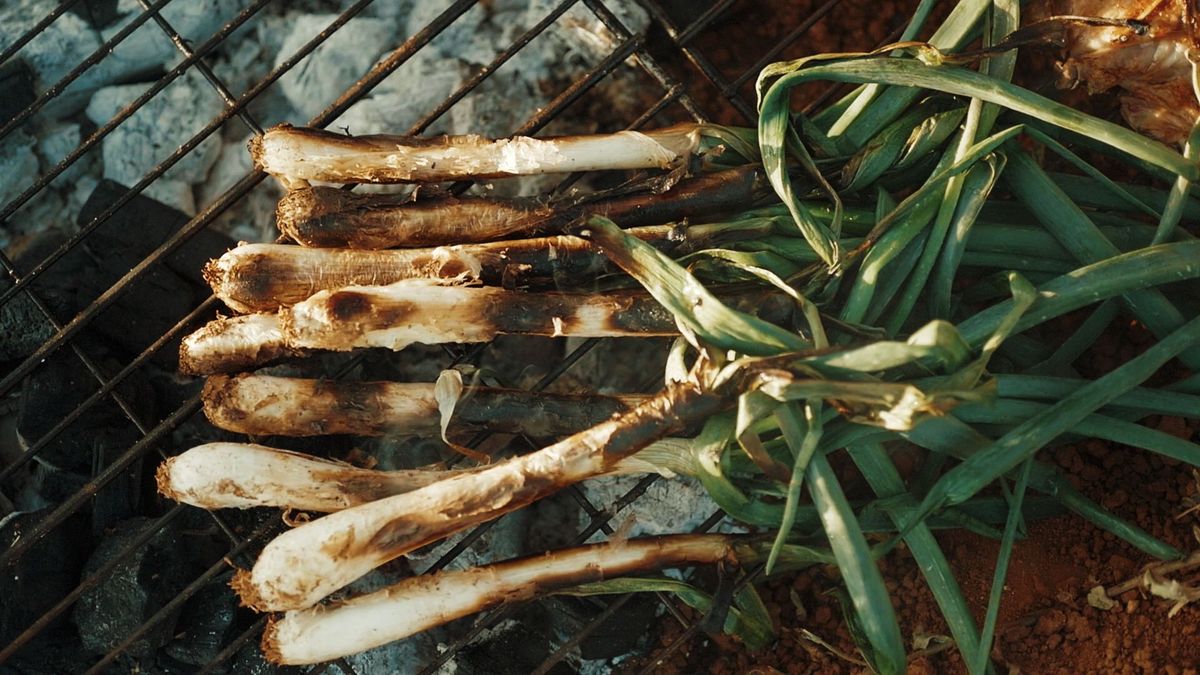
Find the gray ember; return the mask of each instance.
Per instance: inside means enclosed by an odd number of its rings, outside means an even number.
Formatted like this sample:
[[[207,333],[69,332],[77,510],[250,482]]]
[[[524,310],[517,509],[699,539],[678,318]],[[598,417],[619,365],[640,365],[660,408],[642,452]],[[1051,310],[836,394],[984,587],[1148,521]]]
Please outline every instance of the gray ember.
[[[138,547],[96,586],[83,594],[75,608],[73,616],[85,646],[89,651],[99,654],[108,652],[152,616],[177,594],[194,577],[196,569],[189,561],[188,553],[179,532],[169,524],[142,546]],[[114,557],[154,521],[147,518],[134,518],[120,524],[98,546],[85,566],[84,575],[89,575]],[[174,634],[177,616],[157,623],[127,650],[127,654],[137,658],[147,658],[159,647],[169,642]]]

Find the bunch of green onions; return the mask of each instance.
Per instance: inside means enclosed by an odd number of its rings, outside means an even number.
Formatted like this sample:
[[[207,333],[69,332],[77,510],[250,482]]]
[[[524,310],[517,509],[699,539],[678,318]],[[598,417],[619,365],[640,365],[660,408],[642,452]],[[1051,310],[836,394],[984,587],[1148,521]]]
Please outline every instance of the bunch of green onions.
[[[759,77],[759,124],[753,130],[687,124],[654,132],[538,140],[352,138],[293,128],[272,129],[252,147],[256,162],[291,189],[280,205],[279,226],[302,246],[246,245],[232,251],[205,270],[218,296],[242,316],[215,321],[184,341],[182,367],[196,374],[234,373],[319,351],[487,340],[501,333],[591,336],[675,335],[661,392],[650,396],[539,395],[463,384],[451,374],[434,384],[328,383],[247,373],[212,376],[205,390],[206,412],[217,425],[249,434],[446,433],[448,425],[561,439],[534,453],[467,470],[382,473],[256,446],[204,445],[166,463],[158,476],[164,494],[208,508],[271,505],[330,513],[280,535],[234,583],[246,604],[285,613],[265,634],[265,652],[283,663],[314,663],[395,640],[495,604],[541,594],[666,590],[707,611],[717,605],[703,590],[660,577],[612,578],[670,567],[719,562],[764,566],[767,574],[818,564],[835,564],[845,585],[861,656],[879,673],[903,673],[907,654],[876,559],[903,541],[919,564],[970,673],[986,673],[1008,558],[1026,520],[1067,509],[1161,560],[1186,555],[1086,498],[1037,452],[1081,435],[1127,444],[1200,467],[1200,446],[1137,424],[1148,415],[1200,416],[1200,379],[1147,388],[1143,384],[1173,358],[1194,372],[1200,364],[1200,322],[1190,291],[1200,273],[1200,245],[1180,223],[1200,215],[1192,184],[1200,175],[1191,144],[1181,153],[1116,125],[1080,113],[1011,84],[1014,54],[995,50],[980,62],[947,56],[981,35],[986,48],[1019,26],[1017,0],[961,0],[926,43],[905,42],[878,53],[823,55],[767,67]],[[564,551],[462,572],[415,578],[363,598],[322,601],[378,565],[595,476],[636,470],[695,477],[729,516],[764,532],[750,537],[680,535]],[[463,198],[412,201],[310,186],[321,183],[438,181],[577,170],[660,170],[669,172],[607,194],[565,202]],[[961,526],[999,539],[1002,545],[983,626],[977,625],[931,530]],[[1158,340],[1146,352],[1092,381],[1072,365],[1120,314],[1142,323]],[[774,627],[748,584],[728,610],[724,628],[755,648],[769,642]],[[1086,162],[1070,146],[1105,154],[1172,183],[1167,192],[1114,182]],[[819,80],[861,85],[812,118],[789,109],[791,88]],[[843,451],[875,495],[851,502],[830,464]],[[1081,309],[1087,315],[1074,333],[1047,345],[1027,330]],[[902,443],[928,450],[920,480],[905,481],[888,453]],[[1071,174],[1049,172],[1034,159],[1031,144],[1075,167]],[[904,38],[918,35],[933,3],[924,1]],[[1003,498],[982,494],[1000,484]]]

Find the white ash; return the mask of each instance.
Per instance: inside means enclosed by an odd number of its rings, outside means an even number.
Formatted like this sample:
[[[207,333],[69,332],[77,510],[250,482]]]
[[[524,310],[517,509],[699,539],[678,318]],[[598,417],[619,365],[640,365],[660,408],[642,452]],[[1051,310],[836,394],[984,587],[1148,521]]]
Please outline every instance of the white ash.
[[[141,180],[145,174],[164,160],[221,112],[224,104],[198,72],[190,71],[154,96],[103,140],[104,177],[129,186]],[[215,134],[207,138],[146,188],[144,194],[191,214],[195,214],[195,203],[190,187],[205,180],[220,151],[220,137]],[[150,87],[146,83],[106,87],[97,91],[86,109],[88,118],[101,125]]]
[[[85,20],[70,12],[66,12],[49,25],[18,52],[18,56],[30,66],[35,76],[35,92],[45,91],[101,46],[101,37]],[[59,3],[55,0],[9,0],[0,6],[0,49],[6,48],[18,38],[34,27],[41,18],[52,11]],[[65,114],[77,111],[86,101],[95,84],[87,81],[97,76],[84,76],[59,96],[55,102],[43,111]]]
[[[41,173],[47,173],[77,148],[84,138],[78,122],[65,122],[49,126],[40,132],[36,150],[43,167]],[[95,170],[93,154],[88,153],[75,161],[51,183],[52,187],[67,187]]]
[[[609,525],[629,537],[651,536],[692,532],[719,508],[697,480],[683,476],[661,478],[653,482],[641,496],[617,514]],[[581,484],[582,492],[593,505],[602,510],[612,506],[645,477],[640,475],[600,477]],[[606,541],[610,537],[598,531],[587,542],[592,543]],[[585,512],[579,515],[579,529],[586,527],[591,519]]]
[[[279,85],[302,121],[314,117],[340,96],[345,89],[364,75],[383,55],[401,42],[397,24],[384,18],[355,17],[280,79]],[[283,42],[275,61],[277,66],[337,18],[335,14],[322,15],[299,15],[290,20],[291,31]]]
[[[124,79],[137,74],[151,72],[160,64],[173,62],[182,57],[181,53],[155,21],[150,17],[131,34],[125,37],[109,56],[104,59],[102,68],[109,76],[109,81]],[[185,40],[193,45],[201,44],[238,13],[242,4],[236,0],[189,0],[185,2],[170,2],[160,10],[161,17]],[[143,7],[135,0],[120,0],[117,7],[120,18],[100,31],[105,42],[113,37],[143,13]]]

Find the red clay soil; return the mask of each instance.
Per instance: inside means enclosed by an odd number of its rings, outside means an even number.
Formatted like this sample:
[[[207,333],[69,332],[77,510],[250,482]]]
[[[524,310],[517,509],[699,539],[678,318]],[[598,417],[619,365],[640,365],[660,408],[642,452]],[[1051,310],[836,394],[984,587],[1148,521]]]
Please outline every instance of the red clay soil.
[[[1016,544],[1006,579],[993,655],[994,661],[1020,673],[1200,673],[1200,605],[1189,605],[1168,619],[1171,603],[1135,589],[1122,594],[1107,612],[1088,605],[1087,594],[1095,585],[1113,586],[1137,576],[1154,560],[1074,514],[1032,523],[1027,537]],[[775,620],[780,640],[764,651],[752,655],[733,639],[700,635],[670,657],[658,673],[865,673],[870,671],[803,637],[804,628],[849,657],[857,654],[832,591],[838,584],[837,572],[830,567],[760,584],[759,589]],[[1188,509],[1200,503],[1200,478],[1188,466],[1141,450],[1090,440],[1046,450],[1038,458],[1055,463],[1082,492],[1108,509],[1185,552],[1200,547],[1192,528],[1200,528],[1200,509]],[[949,633],[912,557],[902,548],[882,561],[881,566],[907,640]],[[982,623],[999,546],[997,541],[957,530],[937,536],[978,622]],[[1105,337],[1081,361],[1105,372],[1148,346],[1149,337],[1136,326],[1120,326]],[[958,651],[950,648],[910,660],[909,673],[965,673]],[[1151,418],[1143,423],[1181,438],[1200,438],[1200,423],[1173,418]],[[678,638],[679,624],[669,621],[659,639],[659,649]],[[1200,569],[1175,577],[1195,586]],[[935,637],[924,649],[937,650],[940,641]],[[1180,376],[1177,368],[1168,379]]]

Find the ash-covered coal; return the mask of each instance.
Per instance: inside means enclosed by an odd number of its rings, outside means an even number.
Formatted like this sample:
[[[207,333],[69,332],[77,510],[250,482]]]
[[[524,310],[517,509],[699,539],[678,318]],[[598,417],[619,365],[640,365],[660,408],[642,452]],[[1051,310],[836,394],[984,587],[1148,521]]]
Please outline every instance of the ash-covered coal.
[[[139,546],[96,586],[84,593],[74,609],[73,618],[87,650],[99,654],[106,653],[118,644],[172,599],[197,573],[179,531],[168,524],[144,545]],[[84,576],[89,575],[113,558],[155,521],[148,518],[135,518],[123,522],[101,541],[85,565]],[[175,633],[178,614],[156,624],[125,652],[134,658],[149,658],[154,650],[170,641]]]

